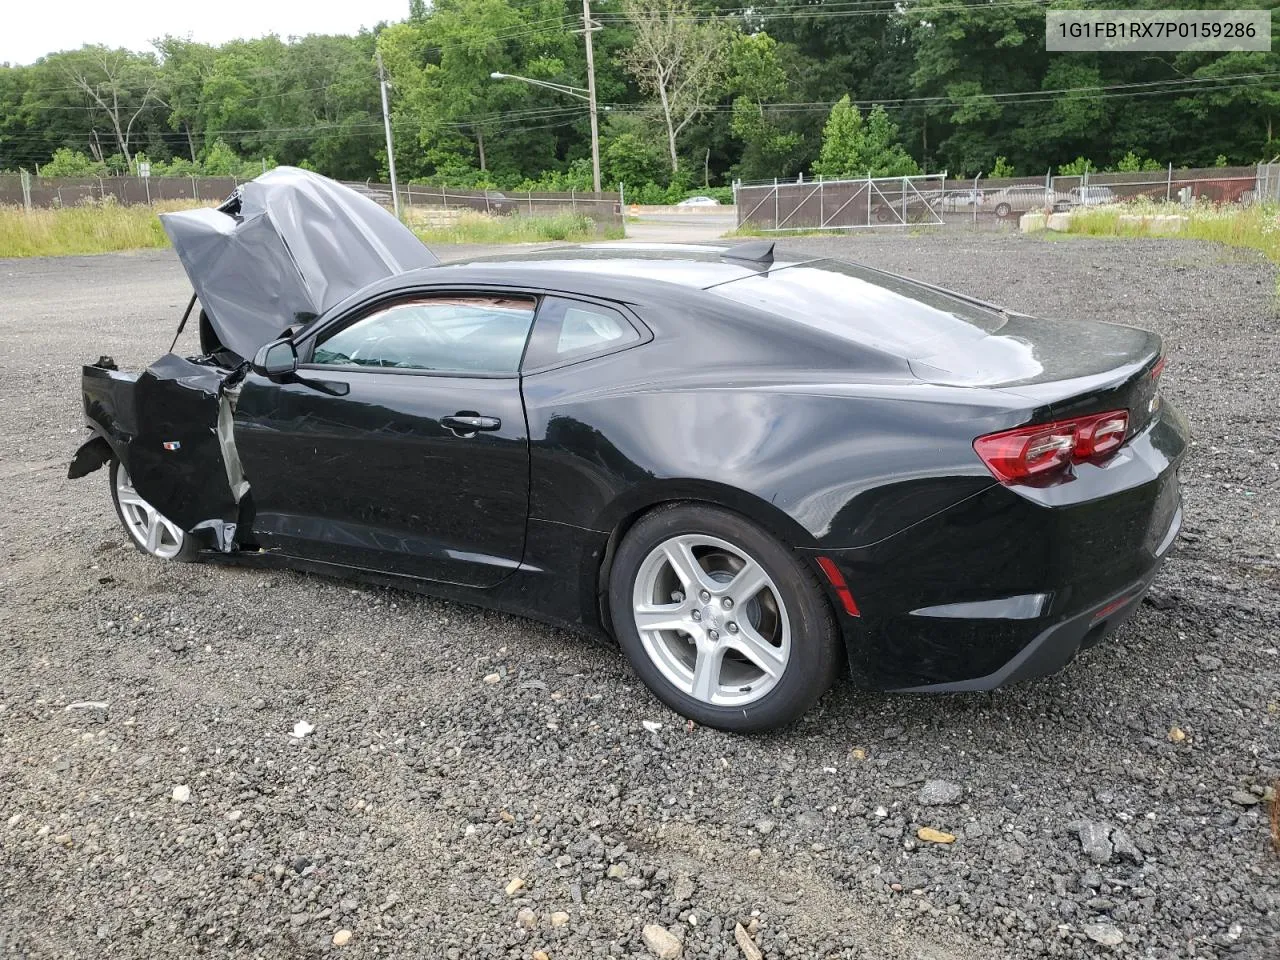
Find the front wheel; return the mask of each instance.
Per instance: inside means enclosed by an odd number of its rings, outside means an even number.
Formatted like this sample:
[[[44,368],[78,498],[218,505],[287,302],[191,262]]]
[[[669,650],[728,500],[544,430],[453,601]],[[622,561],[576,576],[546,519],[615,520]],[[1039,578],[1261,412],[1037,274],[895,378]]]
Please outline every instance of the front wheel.
[[[997,218],[1004,219],[1008,217],[1012,211],[1011,206],[1006,202],[1000,202],[995,208],[995,214]]]
[[[198,546],[190,536],[166,518],[154,507],[140,496],[133,487],[128,471],[118,460],[113,459],[109,471],[112,500],[121,523],[138,550],[161,559],[188,562],[196,558]]]
[[[782,726],[800,717],[832,684],[837,676],[839,643],[834,618],[815,577],[788,548],[738,514],[710,506],[685,504],[659,508],[641,519],[624,537],[611,571],[610,604],[615,633],[632,666],[650,689],[673,710],[703,725],[736,732],[755,732]]]

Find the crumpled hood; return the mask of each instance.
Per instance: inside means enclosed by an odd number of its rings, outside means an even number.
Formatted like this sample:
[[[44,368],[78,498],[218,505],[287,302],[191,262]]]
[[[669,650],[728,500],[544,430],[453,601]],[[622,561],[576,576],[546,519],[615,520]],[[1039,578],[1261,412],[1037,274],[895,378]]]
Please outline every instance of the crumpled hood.
[[[278,167],[239,187],[234,195],[218,209],[200,209],[160,215],[162,223],[191,281],[203,309],[222,345],[247,359],[291,325],[313,318],[370,283],[399,273],[437,264],[439,260],[392,214],[368,198],[326,177],[294,167]]]

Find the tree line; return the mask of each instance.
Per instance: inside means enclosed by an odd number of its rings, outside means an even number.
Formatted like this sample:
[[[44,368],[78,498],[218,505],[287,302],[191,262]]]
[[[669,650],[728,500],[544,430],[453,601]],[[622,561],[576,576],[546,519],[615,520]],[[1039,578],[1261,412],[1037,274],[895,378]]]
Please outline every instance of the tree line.
[[[1043,45],[1047,0],[777,0],[746,8],[730,0],[596,0],[593,21],[604,180],[625,183],[637,198],[659,200],[734,180],[948,171],[953,175],[1038,175],[1061,166],[1129,169],[1257,162],[1280,153],[1273,122],[1280,107],[1280,53],[1048,54]],[[238,40],[218,46],[164,36],[146,53],[92,46],[48,55],[30,66],[0,66],[0,169],[37,168],[48,174],[128,172],[142,158],[158,173],[252,174],[267,164],[290,163],[346,179],[384,178],[387,170],[375,56],[381,53],[389,77],[397,166],[403,177],[462,186],[590,188],[590,140],[586,105],[578,98],[519,81],[490,77],[496,72],[582,88],[586,83],[581,5],[562,0],[410,0],[407,19],[354,35]]]

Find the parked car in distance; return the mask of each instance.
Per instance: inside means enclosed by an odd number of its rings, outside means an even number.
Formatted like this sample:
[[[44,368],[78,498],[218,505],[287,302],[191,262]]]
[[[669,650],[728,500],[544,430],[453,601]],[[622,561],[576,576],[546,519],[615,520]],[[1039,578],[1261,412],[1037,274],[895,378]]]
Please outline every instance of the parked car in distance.
[[[976,208],[981,208],[985,198],[984,192],[980,189],[948,190],[943,197],[942,203],[944,212],[968,211]]]
[[[1054,211],[1062,211],[1081,206],[1087,207],[1092,206],[1110,204],[1118,202],[1116,194],[1110,189],[1104,186],[1074,187],[1064,195],[1059,194],[1054,200]]]
[[[706,196],[695,196],[684,199],[675,205],[679,207],[697,207],[720,206],[720,202],[714,198]]]
[[[509,198],[502,192],[494,190],[485,190],[483,201],[485,211],[497,215],[506,215],[515,212],[517,206],[516,202]]]
[[[101,468],[126,537],[151,557],[295,569],[394,586],[542,619],[617,645],[662,702],[700,724],[740,732],[771,729],[800,717],[843,674],[865,689],[942,693],[983,691],[1056,672],[1135,612],[1182,525],[1177,470],[1188,444],[1186,421],[1159,394],[1163,347],[1155,333],[1096,321],[1042,320],[857,263],[777,252],[768,240],[725,246],[591,244],[444,264],[378,204],[316,174],[283,166],[243,185],[224,206],[160,215],[200,305],[198,355],[167,354],[139,373],[122,372],[108,356],[81,369],[84,419],[91,432],[67,471],[72,480]]]
[[[985,203],[992,209],[996,216],[1001,219],[1035,210],[1039,211],[1054,206],[1055,194],[1041,185],[1012,185],[985,196]]]

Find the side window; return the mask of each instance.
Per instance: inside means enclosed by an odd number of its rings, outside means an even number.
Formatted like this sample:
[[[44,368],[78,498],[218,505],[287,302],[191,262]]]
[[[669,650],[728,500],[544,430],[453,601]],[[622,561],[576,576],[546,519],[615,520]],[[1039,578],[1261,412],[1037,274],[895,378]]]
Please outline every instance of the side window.
[[[552,297],[546,297],[539,308],[536,327],[525,362],[526,369],[534,369],[567,360],[582,359],[595,354],[605,353],[640,340],[640,336],[630,322],[617,310],[601,305]]]
[[[536,302],[532,297],[478,296],[422,297],[384,307],[319,340],[309,363],[316,365],[335,365],[478,374],[516,374],[535,313]]]

